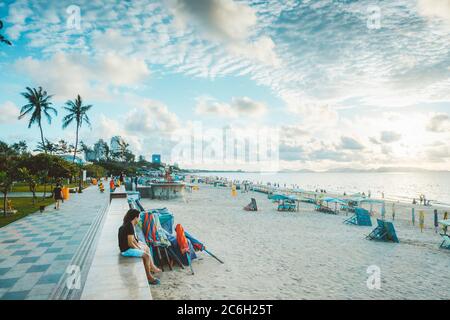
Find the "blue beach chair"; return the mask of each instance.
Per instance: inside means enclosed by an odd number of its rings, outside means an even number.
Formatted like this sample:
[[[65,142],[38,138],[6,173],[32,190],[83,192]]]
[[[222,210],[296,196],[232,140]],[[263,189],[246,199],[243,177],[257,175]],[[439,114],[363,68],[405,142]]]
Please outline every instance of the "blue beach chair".
[[[440,234],[443,239],[443,240],[439,248],[448,249],[450,250],[450,236],[446,234]]]
[[[349,224],[363,226],[372,226],[372,222],[371,220],[370,213],[366,210],[362,208],[356,208],[355,213],[353,216],[345,220],[344,219],[344,223]]]
[[[399,243],[394,226],[393,226],[392,222],[387,222],[380,219],[377,219],[377,227],[365,238],[371,240],[383,241],[387,242],[389,241],[397,243]]]

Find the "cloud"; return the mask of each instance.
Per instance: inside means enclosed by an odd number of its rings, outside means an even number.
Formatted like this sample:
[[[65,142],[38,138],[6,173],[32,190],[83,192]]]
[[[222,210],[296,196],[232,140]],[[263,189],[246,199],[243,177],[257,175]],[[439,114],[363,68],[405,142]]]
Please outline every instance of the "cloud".
[[[169,134],[173,132],[181,127],[180,122],[176,114],[172,112],[163,104],[156,101],[147,100],[142,102],[141,106],[135,108],[126,114],[124,118],[125,128],[128,132],[141,135],[150,133]]]
[[[264,36],[251,41],[253,30],[257,24],[257,17],[255,9],[248,5],[243,3],[239,3],[232,0],[198,0],[194,1],[186,0],[170,0],[166,2],[175,18],[175,25],[184,30],[190,25],[196,27],[208,39],[212,41],[221,43],[226,45],[230,52],[237,55],[241,55],[247,58],[252,58],[270,65],[278,65],[280,61],[275,52],[275,45],[270,37]]]
[[[214,115],[229,118],[235,118],[241,116],[260,116],[266,113],[267,107],[264,103],[253,100],[247,97],[233,97],[230,103],[226,103],[220,102],[212,98],[206,97],[198,97],[195,112],[200,115]]]
[[[0,105],[0,124],[9,124],[13,123],[18,120],[17,119],[19,115],[20,111],[18,107],[12,102],[8,101],[6,101],[6,102]]]
[[[417,5],[419,13],[424,16],[430,18],[438,18],[450,23],[450,0],[418,0]]]
[[[429,121],[429,122],[426,127],[428,131],[437,133],[440,132],[445,132],[450,131],[450,116],[447,114],[440,113],[433,116]]]
[[[113,53],[109,53],[92,57],[82,54],[75,54],[57,53],[50,58],[45,60],[36,59],[32,57],[20,58],[15,62],[15,66],[16,70],[32,80],[35,85],[43,86],[51,93],[55,93],[55,97],[62,100],[72,98],[77,94],[84,96],[90,99],[106,100],[111,99],[111,89],[115,87],[126,86],[132,87],[141,83],[150,73],[149,69],[144,61],[132,56],[124,56]]]
[[[385,143],[391,143],[399,141],[401,139],[402,135],[396,132],[392,131],[382,131],[381,134],[380,140]]]
[[[32,10],[28,7],[28,3],[25,1],[19,1],[12,3],[9,7],[9,13],[6,21],[12,25],[5,31],[11,40],[18,40],[22,33],[30,30],[26,23],[27,18],[33,14]]]
[[[280,144],[279,149],[279,156],[280,160],[291,161],[296,161],[301,160],[304,155],[304,149],[300,146],[293,146],[284,144]]]
[[[350,137],[343,137],[345,136],[341,137],[341,141],[340,148],[350,150],[361,150],[365,148],[361,143],[354,139]]]

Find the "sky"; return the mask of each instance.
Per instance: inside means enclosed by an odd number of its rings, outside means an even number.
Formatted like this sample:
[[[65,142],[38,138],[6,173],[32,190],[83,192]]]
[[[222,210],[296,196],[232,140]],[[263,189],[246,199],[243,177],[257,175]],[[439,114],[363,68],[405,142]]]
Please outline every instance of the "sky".
[[[31,1],[0,1],[0,19],[5,23],[1,33],[13,42],[13,46],[0,45],[0,140],[11,143],[25,139],[33,149],[39,140],[39,129],[34,126],[29,129],[27,121],[17,119],[21,108],[26,102],[20,93],[27,87],[42,87],[53,95],[52,101],[59,114],[50,124],[43,123],[44,136],[50,140],[75,140],[75,128],[60,129],[64,103],[80,94],[86,103],[94,105],[89,114],[93,126],[81,129],[80,139],[91,145],[101,138],[108,140],[118,134],[129,143],[132,151],[149,159],[153,153],[161,153],[163,161],[175,161],[188,168],[227,169],[250,169],[257,164],[244,161],[220,161],[217,152],[221,141],[217,137],[227,130],[231,136],[247,140],[247,147],[262,135],[275,137],[277,167],[281,169],[299,169],[322,170],[341,168],[413,167],[436,170],[450,170],[450,0],[348,1],[215,0],[115,1],[111,0]],[[189,137],[194,132],[202,132],[204,159],[189,160],[178,153],[181,137]]]

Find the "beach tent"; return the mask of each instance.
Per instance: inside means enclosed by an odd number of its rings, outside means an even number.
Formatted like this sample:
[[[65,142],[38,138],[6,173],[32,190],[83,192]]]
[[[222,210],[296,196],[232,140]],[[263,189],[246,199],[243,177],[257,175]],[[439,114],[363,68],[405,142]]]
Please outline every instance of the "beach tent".
[[[368,211],[362,208],[356,208],[355,213],[353,216],[348,219],[345,220],[344,223],[362,226],[372,226],[372,224],[370,214]]]
[[[399,241],[397,237],[395,229],[392,222],[382,221],[384,220],[378,219],[377,220],[377,227],[365,238],[371,240],[375,240],[389,242],[389,241],[393,242],[398,243]]]

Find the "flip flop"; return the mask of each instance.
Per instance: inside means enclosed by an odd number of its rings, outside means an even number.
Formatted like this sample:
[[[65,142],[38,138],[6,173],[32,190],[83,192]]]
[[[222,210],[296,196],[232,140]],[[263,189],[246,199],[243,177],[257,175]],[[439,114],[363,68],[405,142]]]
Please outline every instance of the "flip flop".
[[[148,283],[151,285],[158,285],[160,284],[160,280],[156,278],[153,280],[148,280]]]

